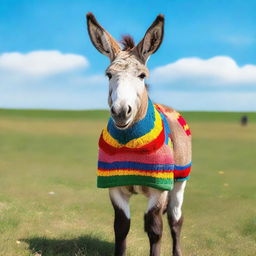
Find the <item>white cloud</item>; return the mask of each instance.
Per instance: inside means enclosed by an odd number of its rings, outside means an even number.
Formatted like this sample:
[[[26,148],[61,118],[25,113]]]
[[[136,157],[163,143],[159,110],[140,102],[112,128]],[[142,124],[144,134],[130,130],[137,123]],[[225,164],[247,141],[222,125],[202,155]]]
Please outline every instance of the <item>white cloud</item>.
[[[34,108],[57,109],[88,109],[107,108],[108,87],[106,77],[102,74],[87,74],[83,71],[89,64],[86,58],[79,55],[71,54],[66,54],[56,51],[36,51],[25,54],[17,53],[7,53],[0,55],[0,108]],[[250,65],[239,67],[234,60],[228,57],[215,57],[208,60],[204,60],[197,58],[186,58],[162,67],[157,68],[152,71],[152,86],[150,92],[152,99],[157,102],[169,105],[181,110],[225,110],[234,111],[238,110],[243,111],[249,110],[256,111],[256,91],[252,86],[256,81],[256,66]],[[228,90],[224,91],[220,90],[221,86],[215,86],[215,90],[211,89],[217,84],[228,85]],[[181,84],[187,82],[186,90],[178,90]],[[250,90],[243,87],[239,88],[239,83],[250,85]],[[195,85],[202,83],[200,90],[195,89]],[[77,72],[80,68],[82,72]],[[160,86],[167,84],[168,86]]]
[[[152,93],[152,98],[155,102],[165,104],[170,106],[178,110],[192,110],[199,111],[197,110],[210,111],[256,111],[256,102],[255,100],[256,96],[256,92],[229,92],[225,91],[221,92],[217,91],[205,92],[191,92],[158,90],[158,91]]]
[[[98,87],[105,84],[107,85],[107,81],[108,81],[106,77],[102,74],[95,74],[97,75],[81,76],[73,77],[72,79],[75,84],[78,84],[90,86],[98,86]]]
[[[224,56],[217,56],[206,60],[198,58],[184,58],[172,63],[153,69],[151,78],[152,82],[155,82],[163,84],[188,83],[200,85],[210,86],[221,85],[233,86],[246,85],[256,85],[256,65],[250,65],[238,66],[236,62],[232,58]]]
[[[65,54],[58,51],[35,51],[24,54],[18,52],[6,53],[0,55],[0,71],[6,72],[7,71],[13,73],[13,72],[25,75],[34,76],[46,76],[74,70],[82,68],[86,68],[89,64],[88,60],[84,57],[79,55],[73,54]]]
[[[107,91],[101,90],[103,91],[86,91],[71,91],[66,89],[68,88],[63,88],[63,90],[59,90],[27,91],[17,91],[12,93],[0,94],[0,108],[4,108],[39,109],[63,109],[72,110],[95,109],[107,109],[107,95],[108,95]]]

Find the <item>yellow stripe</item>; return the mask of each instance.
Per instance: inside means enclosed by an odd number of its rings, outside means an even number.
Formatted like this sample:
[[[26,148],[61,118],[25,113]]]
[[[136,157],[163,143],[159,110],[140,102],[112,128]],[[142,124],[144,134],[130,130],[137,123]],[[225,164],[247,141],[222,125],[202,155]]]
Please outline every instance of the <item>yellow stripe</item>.
[[[113,138],[107,130],[107,128],[104,128],[102,134],[104,140],[110,145],[116,148],[120,148],[124,146],[125,145],[120,144],[118,141]]]
[[[149,143],[158,137],[161,132],[163,128],[161,116],[160,115],[156,109],[157,108],[154,108],[155,114],[154,128],[152,128],[150,132],[138,138],[134,139],[130,141],[126,144],[120,144],[117,140],[113,138],[109,132],[108,133],[107,128],[104,128],[103,131],[102,136],[103,134],[103,139],[110,145],[116,148],[120,148],[126,146],[124,147],[131,148],[138,148],[143,146]]]
[[[147,171],[149,172],[144,172],[133,170],[118,170],[104,171],[98,170],[98,176],[106,176],[104,177],[111,176],[117,176],[132,175],[145,176],[157,178],[166,179],[173,179],[174,175],[174,173],[172,172],[167,172],[163,173],[159,172],[153,172]]]
[[[184,125],[183,127],[185,131],[188,130],[189,130],[189,128],[188,124]]]

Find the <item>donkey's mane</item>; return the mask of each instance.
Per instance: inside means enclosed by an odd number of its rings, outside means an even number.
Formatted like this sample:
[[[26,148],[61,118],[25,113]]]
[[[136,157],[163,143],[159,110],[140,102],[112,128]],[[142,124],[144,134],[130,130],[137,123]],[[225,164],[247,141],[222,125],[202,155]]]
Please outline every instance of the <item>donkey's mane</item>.
[[[131,37],[133,36],[127,35],[123,35],[122,38],[122,40],[120,41],[123,47],[123,49],[121,50],[125,51],[129,50],[135,47],[135,43],[133,38]]]

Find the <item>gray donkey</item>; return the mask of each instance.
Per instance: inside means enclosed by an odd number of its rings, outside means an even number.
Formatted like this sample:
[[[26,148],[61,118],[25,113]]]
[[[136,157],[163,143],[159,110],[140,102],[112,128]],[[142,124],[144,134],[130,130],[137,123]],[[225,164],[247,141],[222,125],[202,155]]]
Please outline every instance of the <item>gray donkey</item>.
[[[147,87],[144,80],[149,76],[149,71],[145,65],[151,54],[155,53],[161,44],[164,32],[164,16],[159,14],[136,47],[133,40],[130,36],[123,37],[122,48],[116,41],[97,21],[92,13],[87,13],[88,32],[92,43],[99,52],[109,57],[111,63],[106,70],[106,75],[109,79],[109,89],[108,102],[111,116],[108,127],[102,135],[102,150],[99,163],[98,178],[107,180],[109,176],[119,179],[121,183],[117,186],[108,186],[110,198],[115,212],[114,226],[115,238],[115,256],[125,255],[126,245],[126,238],[130,228],[130,219],[129,198],[134,194],[141,193],[148,198],[148,206],[144,216],[145,224],[145,230],[148,234],[150,245],[150,255],[160,255],[160,245],[163,227],[162,220],[163,213],[167,212],[168,220],[173,241],[172,253],[176,256],[181,256],[180,234],[183,221],[182,208],[184,192],[191,166],[191,134],[187,124],[180,114],[171,108],[158,104],[153,106],[167,122],[170,130],[169,138],[172,145],[168,149],[173,160],[171,164],[172,172],[161,168],[151,172],[155,167],[151,164],[140,164],[146,168],[153,168],[147,171],[135,170],[128,166],[136,165],[133,161],[125,159],[124,154],[118,154],[118,150],[130,150],[134,144],[121,145],[117,140],[123,140],[122,135],[131,136],[134,127],[147,117],[147,112],[152,104],[148,96]],[[140,181],[142,177],[138,175],[151,175],[149,179],[156,177],[174,179],[172,189],[159,189],[154,185],[144,185]],[[106,152],[117,145],[116,155]],[[164,161],[170,156],[161,154],[156,155]],[[111,165],[119,166],[114,172]],[[113,138],[117,134],[122,138]],[[136,153],[128,153],[132,156]],[[150,136],[155,134],[151,131]],[[122,172],[118,173],[121,168]],[[134,177],[138,177],[137,181]]]

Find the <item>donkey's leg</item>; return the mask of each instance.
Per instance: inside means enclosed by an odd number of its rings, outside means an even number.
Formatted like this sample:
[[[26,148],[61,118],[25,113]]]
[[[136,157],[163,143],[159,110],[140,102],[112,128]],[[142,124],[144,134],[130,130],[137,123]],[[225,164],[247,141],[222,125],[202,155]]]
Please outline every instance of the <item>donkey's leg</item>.
[[[162,215],[165,208],[166,207],[168,191],[162,191],[151,188],[150,187],[148,195],[149,197],[148,208],[144,216],[144,220],[145,230],[147,233],[149,238],[150,244],[150,256],[159,256],[160,254],[160,247],[163,227],[162,220]]]
[[[116,187],[114,188],[110,188],[109,191],[110,198],[115,212],[114,226],[115,238],[115,256],[121,256],[125,255],[126,245],[126,237],[129,231],[130,227],[130,216],[129,199],[131,194],[127,191],[127,194],[124,188],[123,190],[122,187]]]
[[[186,185],[186,181],[176,181],[173,190],[172,189],[169,193],[168,204],[167,212],[168,220],[171,231],[171,233],[173,241],[173,256],[180,256],[182,255],[181,251],[180,242],[180,235],[183,222],[182,209],[181,211],[183,200],[185,187]]]

